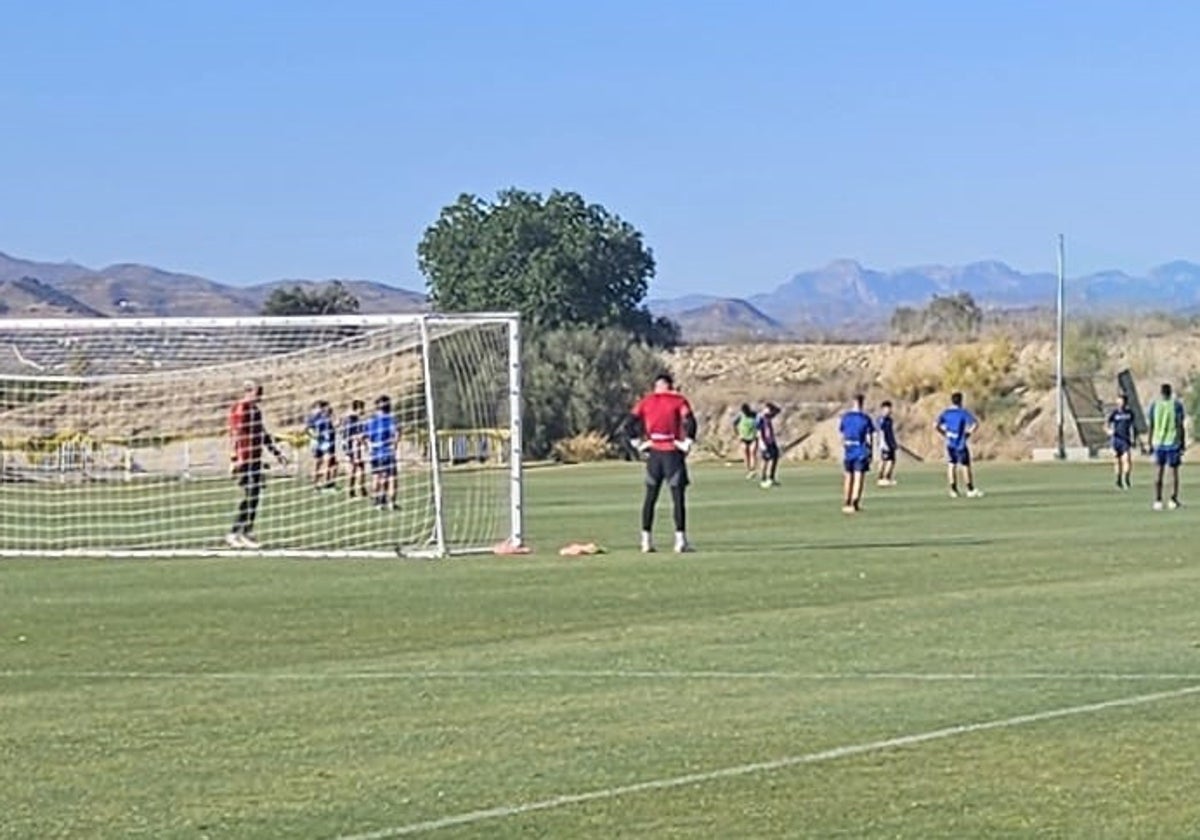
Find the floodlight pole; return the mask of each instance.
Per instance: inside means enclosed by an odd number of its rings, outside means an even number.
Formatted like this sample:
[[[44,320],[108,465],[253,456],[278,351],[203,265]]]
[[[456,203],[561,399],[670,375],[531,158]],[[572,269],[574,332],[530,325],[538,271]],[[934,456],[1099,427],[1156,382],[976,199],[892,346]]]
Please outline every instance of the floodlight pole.
[[[1057,297],[1056,334],[1056,406],[1057,458],[1066,460],[1065,439],[1065,256],[1064,235],[1058,234],[1057,253]]]

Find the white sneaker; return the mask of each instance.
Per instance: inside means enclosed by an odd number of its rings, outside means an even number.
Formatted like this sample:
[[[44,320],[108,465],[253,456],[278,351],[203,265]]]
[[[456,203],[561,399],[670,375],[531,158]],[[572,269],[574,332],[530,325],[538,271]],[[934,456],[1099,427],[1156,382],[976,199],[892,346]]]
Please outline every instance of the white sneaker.
[[[881,478],[876,481],[877,486],[881,487],[885,487],[889,486],[888,479]]]
[[[242,538],[240,534],[235,532],[230,532],[225,537],[226,544],[231,548],[238,549],[243,548]]]
[[[968,491],[966,496],[969,498],[982,498],[984,495],[983,491],[976,488]]]
[[[1181,505],[1179,501],[1175,499],[1171,499],[1168,503],[1168,508],[1171,510],[1175,510],[1180,509]]]
[[[676,541],[673,551],[678,554],[687,553],[692,553],[694,550],[693,546],[686,540],[681,541]]]
[[[950,488],[948,491],[949,498],[955,499],[959,498],[959,493],[955,488]]]
[[[261,544],[257,541],[247,534],[240,535],[241,547],[247,549],[256,550],[261,548]]]
[[[640,551],[645,554],[651,553],[655,553],[656,550],[651,539],[646,536],[642,536],[640,544]]]
[[[1152,507],[1152,509],[1156,511],[1160,511],[1164,510],[1162,501],[1154,501]]]

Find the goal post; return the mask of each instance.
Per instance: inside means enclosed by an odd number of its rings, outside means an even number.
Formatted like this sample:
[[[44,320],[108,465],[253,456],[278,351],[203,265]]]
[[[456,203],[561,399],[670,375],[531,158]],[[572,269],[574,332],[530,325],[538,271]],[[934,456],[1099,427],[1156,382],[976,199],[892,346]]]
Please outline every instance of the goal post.
[[[509,313],[236,318],[88,319],[11,319],[0,321],[0,556],[202,556],[251,551],[274,556],[351,557],[439,556],[489,550],[499,542],[523,543],[520,320]],[[230,411],[246,395],[248,383],[261,388],[260,416],[282,459],[264,450],[261,470],[233,475]],[[373,415],[390,412],[396,433],[389,437]]]

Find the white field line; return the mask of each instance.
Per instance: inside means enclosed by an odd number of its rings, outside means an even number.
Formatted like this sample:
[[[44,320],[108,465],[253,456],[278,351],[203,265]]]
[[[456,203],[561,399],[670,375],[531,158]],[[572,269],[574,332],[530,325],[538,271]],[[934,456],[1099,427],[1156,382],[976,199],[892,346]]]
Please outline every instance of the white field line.
[[[767,773],[789,768],[915,745],[974,733],[1012,728],[1062,718],[1143,705],[1200,694],[1200,684],[1174,690],[1146,694],[980,722],[958,725],[909,735],[839,747],[767,761],[738,765],[704,772],[657,779],[574,794],[565,794],[526,803],[501,806],[462,813],[431,820],[356,834],[339,836],[338,840],[384,840],[602,800],[607,800],[634,794],[672,789],[715,781]]]
[[[900,672],[875,671],[823,672],[615,669],[546,669],[474,670],[438,669],[288,672],[211,672],[91,670],[56,670],[10,669],[0,671],[0,679],[52,678],[57,679],[154,681],[303,682],[459,680],[568,680],[757,681],[838,682],[859,681],[932,682],[1070,682],[1193,681],[1200,680],[1200,673],[1144,672]]]

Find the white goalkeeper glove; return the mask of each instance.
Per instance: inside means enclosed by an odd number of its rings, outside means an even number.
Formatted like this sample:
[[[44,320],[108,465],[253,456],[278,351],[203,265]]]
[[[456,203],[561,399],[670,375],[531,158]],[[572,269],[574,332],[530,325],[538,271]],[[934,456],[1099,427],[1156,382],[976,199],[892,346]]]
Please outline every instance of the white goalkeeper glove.
[[[690,452],[694,445],[694,440],[690,439],[678,440],[675,441],[675,447],[681,452],[686,455]]]

